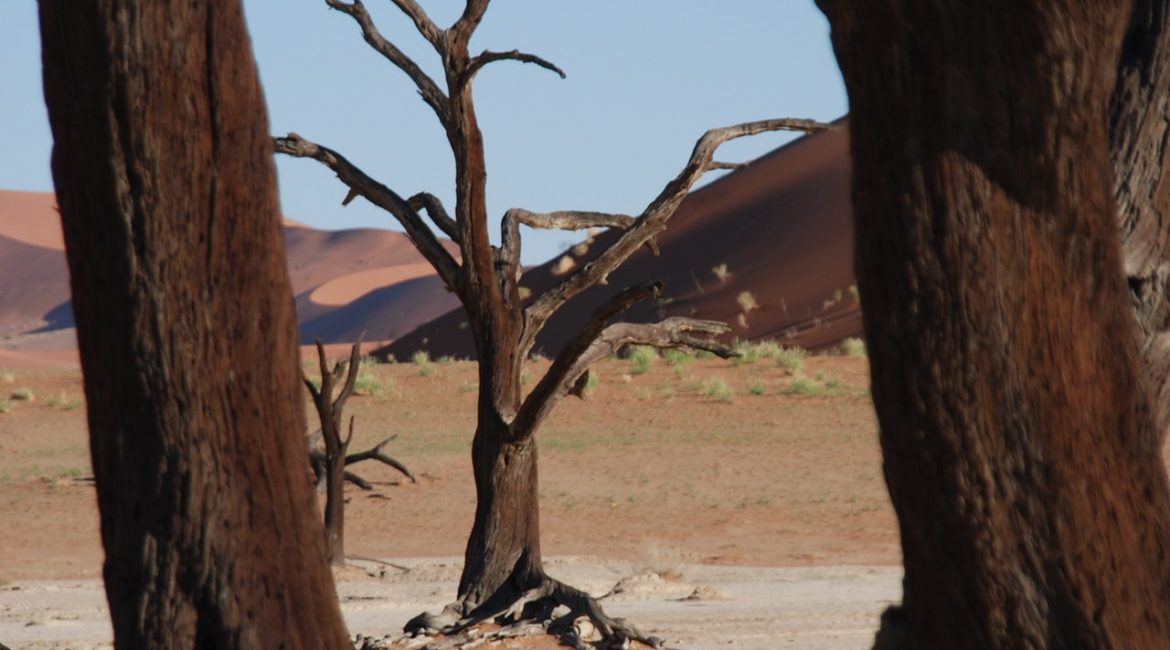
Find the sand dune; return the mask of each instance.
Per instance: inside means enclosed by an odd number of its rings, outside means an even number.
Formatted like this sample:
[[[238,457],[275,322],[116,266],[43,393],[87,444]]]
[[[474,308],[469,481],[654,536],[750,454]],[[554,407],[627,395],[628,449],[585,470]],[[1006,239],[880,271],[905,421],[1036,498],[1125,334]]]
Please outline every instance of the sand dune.
[[[450,310],[457,304],[404,235],[387,230],[359,229],[330,232],[313,229],[286,218],[285,229],[290,274],[296,300],[302,340],[307,344],[318,337],[327,342],[352,340],[364,331],[383,342],[412,330],[419,324]],[[28,357],[46,350],[75,349],[67,263],[64,256],[61,228],[52,193],[0,190],[0,348],[18,349]]]
[[[734,328],[729,338],[751,339],[772,338],[811,349],[823,349],[862,332],[859,306],[853,296],[852,227],[850,219],[848,141],[845,129],[801,138],[690,194],[658,241],[662,253],[657,258],[644,248],[609,278],[609,285],[590,289],[561,309],[538,338],[537,350],[554,354],[603,301],[626,286],[655,279],[665,281],[665,297],[657,304],[641,304],[623,315],[625,320],[646,321],[678,315],[726,321]],[[460,310],[429,323],[379,352],[404,358],[420,347],[436,355],[473,356],[474,351]],[[520,283],[537,294],[558,280],[557,270],[566,255],[576,269],[597,255],[616,235],[604,233],[585,251],[573,250],[525,273]]]
[[[690,194],[659,240],[660,257],[641,250],[609,278],[609,285],[590,289],[555,315],[537,341],[537,351],[554,354],[603,301],[623,287],[654,279],[665,281],[664,299],[635,307],[623,318],[643,322],[677,314],[724,321],[732,325],[731,339],[774,338],[811,349],[825,348],[861,331],[860,313],[853,289],[847,133],[843,129],[802,138]],[[474,356],[463,311],[403,234],[381,229],[323,231],[286,221],[285,236],[302,343],[351,341],[364,333],[367,341],[395,341],[382,352],[403,358],[420,348],[437,355]],[[0,191],[0,347],[31,349],[74,345],[70,336],[42,337],[34,345],[20,339],[36,332],[61,332],[72,326],[67,273],[53,197],[47,193]],[[616,235],[604,232],[592,245],[577,247],[523,274],[522,285],[538,293],[599,253]],[[456,245],[446,240],[448,249],[457,254]]]

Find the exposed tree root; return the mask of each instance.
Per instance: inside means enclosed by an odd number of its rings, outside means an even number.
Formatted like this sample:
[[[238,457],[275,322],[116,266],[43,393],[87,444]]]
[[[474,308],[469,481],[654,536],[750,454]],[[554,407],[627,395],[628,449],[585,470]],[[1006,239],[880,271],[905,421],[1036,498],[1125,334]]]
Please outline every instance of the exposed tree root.
[[[424,613],[411,620],[404,629],[412,635],[442,635],[437,640],[416,647],[420,650],[440,650],[475,647],[492,638],[532,634],[537,626],[560,640],[564,645],[580,650],[595,648],[628,648],[633,641],[654,648],[664,648],[663,639],[645,634],[624,619],[609,616],[604,612],[597,599],[585,592],[544,575],[538,586],[517,595],[510,587],[504,587],[481,605],[461,616],[461,603],[448,604],[440,614]],[[485,634],[476,628],[489,620],[505,627]]]

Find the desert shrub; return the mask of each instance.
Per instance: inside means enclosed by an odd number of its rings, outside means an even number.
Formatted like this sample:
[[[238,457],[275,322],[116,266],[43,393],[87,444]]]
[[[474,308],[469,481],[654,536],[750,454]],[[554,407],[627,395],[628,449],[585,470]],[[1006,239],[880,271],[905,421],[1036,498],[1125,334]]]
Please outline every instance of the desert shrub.
[[[743,365],[752,364],[756,362],[758,358],[758,352],[756,346],[749,342],[743,341],[738,341],[733,346],[733,350],[737,355],[731,358],[732,365],[738,367]]]
[[[460,384],[459,389],[459,393],[469,393],[478,390],[478,382],[467,382]]]
[[[0,399],[0,414],[10,413],[14,407],[10,401],[4,399]]]
[[[694,359],[706,359],[715,357],[714,353],[708,350],[700,350],[702,349],[694,351]]]
[[[627,353],[627,357],[632,363],[632,368],[630,372],[635,375],[644,374],[650,370],[654,360],[658,358],[658,350],[652,346],[640,345],[629,347]]]
[[[434,366],[430,359],[428,352],[424,350],[418,350],[411,355],[411,363],[417,367],[420,376],[429,376],[434,374],[435,370]]]
[[[676,348],[668,348],[661,353],[667,364],[673,367],[677,367],[692,362],[695,358],[693,354],[687,350]]]
[[[798,372],[803,368],[804,360],[808,355],[807,351],[799,347],[793,347],[791,348],[783,348],[780,353],[776,358],[777,364],[789,374],[794,374]]]
[[[0,370],[0,382],[5,383],[13,383],[16,377],[15,373],[9,370]]]
[[[823,389],[811,380],[807,378],[801,377],[793,380],[784,390],[784,394],[789,395],[815,396],[823,394]]]
[[[380,397],[384,396],[388,392],[388,388],[378,377],[375,373],[362,369],[355,380],[353,393],[356,395],[362,395]]]
[[[705,392],[707,396],[718,401],[728,403],[733,402],[734,393],[730,385],[722,378],[716,377],[708,380],[705,385]]]
[[[856,284],[851,284],[848,290],[850,297],[854,302],[859,302],[860,298],[859,291]]]
[[[825,388],[832,390],[837,390],[842,386],[842,382],[839,378],[831,377],[824,381]]]
[[[22,387],[12,391],[9,398],[14,401],[31,401],[35,398],[33,393],[30,388]]]
[[[838,349],[838,353],[843,356],[866,356],[865,342],[861,339],[851,337],[843,340]]]
[[[766,339],[755,342],[754,347],[757,357],[771,359],[779,359],[784,352],[784,349],[776,340]]]
[[[762,381],[754,381],[748,384],[748,390],[750,394],[759,396],[764,394],[766,390],[766,384]]]

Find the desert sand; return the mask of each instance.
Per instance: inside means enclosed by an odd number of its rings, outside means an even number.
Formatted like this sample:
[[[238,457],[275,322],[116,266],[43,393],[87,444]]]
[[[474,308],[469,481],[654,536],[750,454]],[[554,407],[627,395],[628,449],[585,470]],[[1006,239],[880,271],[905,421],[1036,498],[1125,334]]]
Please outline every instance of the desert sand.
[[[737,366],[721,359],[698,359],[673,366],[661,359],[640,375],[628,360],[607,360],[599,366],[600,383],[587,400],[566,400],[540,433],[542,542],[550,573],[599,595],[623,585],[605,606],[679,648],[865,648],[871,643],[881,610],[900,595],[897,527],[884,489],[864,357],[811,356],[795,374],[768,358]],[[405,619],[452,599],[474,504],[468,447],[473,428],[475,368],[470,362],[376,365],[365,374],[365,394],[352,398],[346,411],[357,417],[357,450],[397,433],[388,450],[420,478],[413,484],[387,468],[356,466],[376,487],[370,492],[349,488],[347,550],[352,566],[339,573],[339,591],[351,633],[377,637],[397,633]],[[80,373],[76,368],[5,369],[0,380],[8,411],[0,414],[0,514],[6,523],[0,533],[0,641],[14,648],[104,648],[111,638],[99,581],[101,552],[87,450]],[[530,387],[548,362],[537,362],[528,370]],[[528,639],[526,647],[555,647],[546,639]],[[26,390],[31,400],[6,399]]]

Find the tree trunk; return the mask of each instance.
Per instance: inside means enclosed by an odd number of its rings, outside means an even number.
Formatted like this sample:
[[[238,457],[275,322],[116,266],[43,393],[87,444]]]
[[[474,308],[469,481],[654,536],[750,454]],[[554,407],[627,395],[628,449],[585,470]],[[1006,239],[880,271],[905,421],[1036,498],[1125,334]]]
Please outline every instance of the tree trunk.
[[[41,0],[40,5],[45,95],[55,142],[52,166],[63,225],[87,400],[91,447],[106,558],[102,569],[118,648],[341,648],[349,645],[327,566],[317,510],[304,469],[304,413],[299,391],[295,318],[286,268],[265,109],[239,2]]]
[[[530,435],[511,441],[509,427],[495,413],[481,413],[472,449],[472,457],[477,496],[477,505],[474,524],[468,541],[458,595],[466,612],[482,604],[494,594],[505,604],[540,584],[544,577],[540,547],[537,454],[536,439]]]
[[[1156,438],[1150,442],[1152,453],[1159,453],[1170,424],[1170,181],[1164,174],[1170,155],[1167,140],[1170,109],[1170,13],[1166,0],[1137,0],[1123,46],[1118,74],[1110,106],[1110,141],[1120,225],[1124,267],[1139,328],[1144,365],[1155,398]]]
[[[884,616],[878,647],[937,648],[1170,648],[1170,494],[1160,456],[1149,449],[1156,431],[1122,269],[1105,118],[1130,7],[1097,3],[1007,0],[989,3],[897,0],[874,3],[822,0],[850,97],[858,279],[887,481],[900,525],[905,567],[903,607]]]
[[[335,423],[329,422],[334,429],[332,435],[325,433],[327,474],[326,503],[324,517],[327,557],[329,564],[336,566],[345,565],[345,546],[344,537],[345,515],[344,486],[345,482],[346,446],[342,439]],[[322,426],[327,426],[323,419]]]

